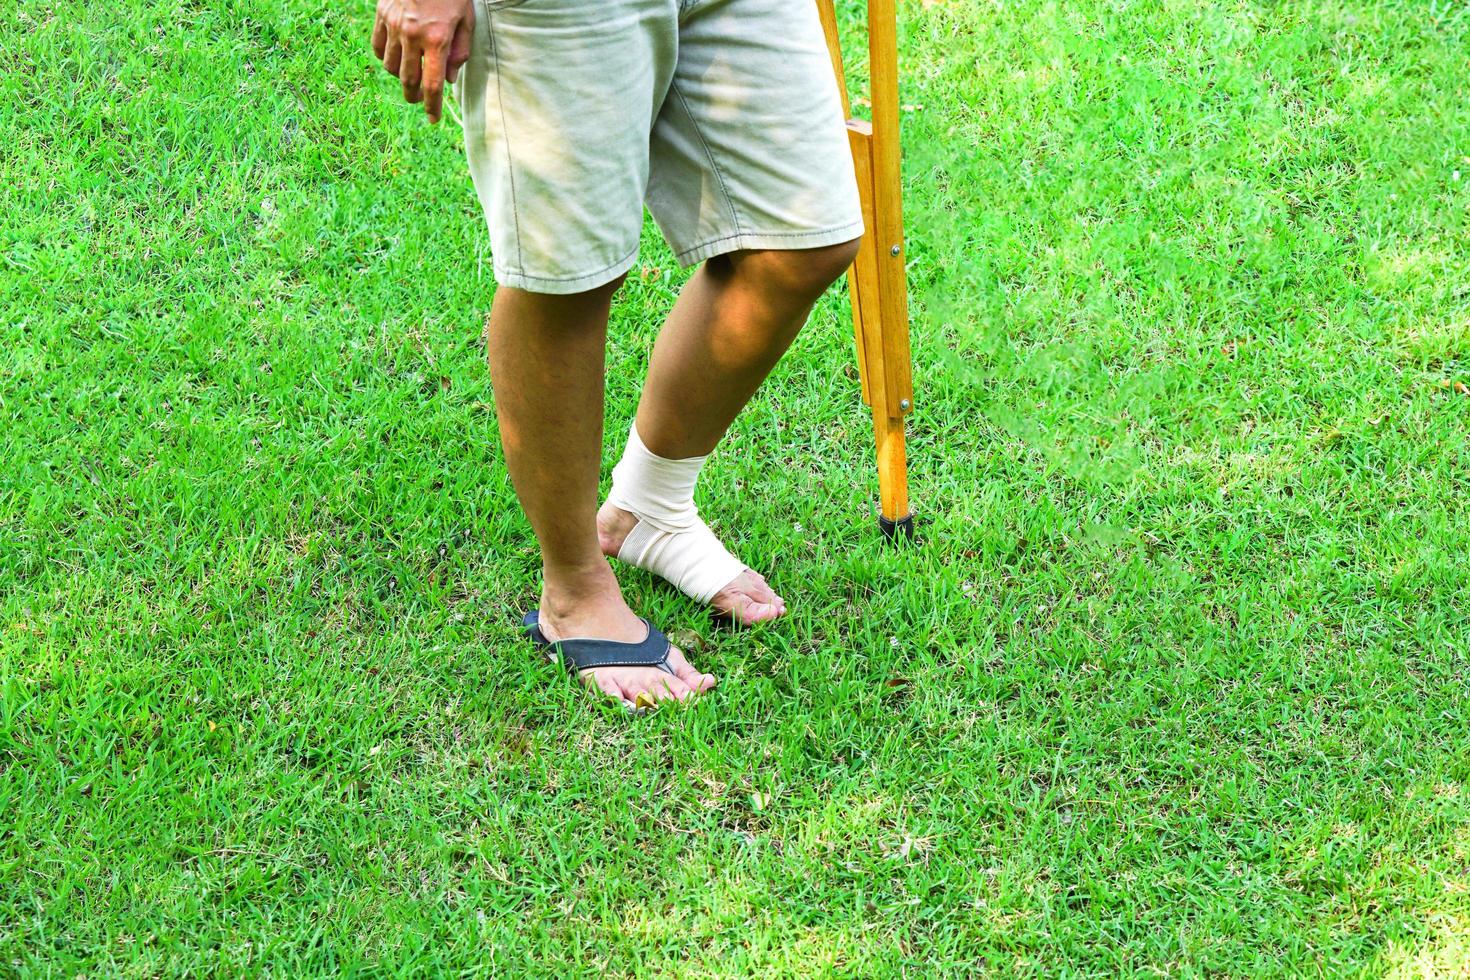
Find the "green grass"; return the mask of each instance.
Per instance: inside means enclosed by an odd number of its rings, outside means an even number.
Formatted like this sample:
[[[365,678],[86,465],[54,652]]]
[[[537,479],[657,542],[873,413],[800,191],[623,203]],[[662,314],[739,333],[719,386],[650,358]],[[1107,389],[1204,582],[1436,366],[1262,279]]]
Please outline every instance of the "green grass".
[[[492,297],[485,232],[452,124],[431,130],[369,60],[367,2],[0,2],[0,974],[49,976],[402,974],[511,975],[1462,975],[1470,966],[1470,438],[1470,219],[1470,12],[1441,0],[1106,0],[905,3],[902,40],[917,397],[910,435],[915,501],[929,523],[920,549],[884,549],[867,509],[876,490],[843,293],[835,289],[711,464],[701,502],[715,525],[793,604],[775,627],[733,633],[642,573],[622,575],[630,599],[724,679],[713,697],[637,721],[596,703],[528,653],[514,618],[536,596],[536,552],[501,465],[479,330]],[[609,360],[608,457],[620,443],[657,325],[681,280],[654,234],[617,304]]]

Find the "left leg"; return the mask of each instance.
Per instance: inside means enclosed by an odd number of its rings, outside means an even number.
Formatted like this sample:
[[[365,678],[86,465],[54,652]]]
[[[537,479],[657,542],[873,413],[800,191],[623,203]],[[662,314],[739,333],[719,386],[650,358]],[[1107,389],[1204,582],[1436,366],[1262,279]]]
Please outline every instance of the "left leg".
[[[821,248],[742,250],[709,258],[686,284],[656,342],[635,422],[638,441],[652,458],[648,465],[661,471],[686,472],[690,501],[676,500],[685,513],[649,514],[636,502],[640,487],[619,486],[619,477],[641,482],[636,458],[643,453],[635,443],[615,474],[614,492],[598,513],[599,536],[604,553],[618,557],[640,517],[656,522],[665,517],[672,534],[708,533],[685,526],[690,518],[702,528],[692,504],[693,481],[703,457],[709,454],[804,325],[814,302],[853,261],[858,245],[857,239]],[[712,536],[683,544],[650,531],[633,543],[639,554],[621,556],[668,576],[667,567],[702,561],[718,579],[734,571],[733,577],[692,590],[702,594],[719,587],[707,600],[714,609],[746,624],[781,616],[786,605],[759,574],[730,558],[708,557]],[[682,489],[657,495],[652,505],[683,495]],[[690,554],[662,553],[681,546],[695,551]]]
[[[859,242],[855,239],[832,246],[795,250],[747,250],[720,255],[707,261],[685,285],[656,342],[636,418],[640,435],[651,452],[672,460],[709,454],[804,325],[815,301],[852,264]]]
[[[698,516],[692,495],[701,464],[803,325],[814,301],[851,263],[864,224],[839,94],[816,3],[787,0],[692,0],[681,7],[678,58],[670,88],[651,133],[647,206],[683,266],[704,262],[686,286],[658,340],[627,451],[615,470],[609,501],[598,514],[603,550],[663,576],[686,593],[747,624],[784,613],[785,604],[760,577],[727,551]]]

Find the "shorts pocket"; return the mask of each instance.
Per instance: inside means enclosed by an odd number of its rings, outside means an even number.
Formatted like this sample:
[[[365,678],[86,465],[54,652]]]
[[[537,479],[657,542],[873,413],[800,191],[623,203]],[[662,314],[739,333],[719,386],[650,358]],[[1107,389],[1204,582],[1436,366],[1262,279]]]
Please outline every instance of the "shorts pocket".
[[[481,10],[492,11],[521,5],[528,0],[477,0],[477,4]]]

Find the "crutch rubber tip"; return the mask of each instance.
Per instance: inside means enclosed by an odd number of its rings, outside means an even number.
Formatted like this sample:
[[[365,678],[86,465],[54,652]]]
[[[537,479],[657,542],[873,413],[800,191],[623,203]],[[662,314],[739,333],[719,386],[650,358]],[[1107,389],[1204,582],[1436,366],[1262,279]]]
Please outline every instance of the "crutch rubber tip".
[[[913,513],[894,521],[880,515],[878,519],[881,532],[886,540],[893,542],[905,541],[912,542],[915,538],[915,523]]]

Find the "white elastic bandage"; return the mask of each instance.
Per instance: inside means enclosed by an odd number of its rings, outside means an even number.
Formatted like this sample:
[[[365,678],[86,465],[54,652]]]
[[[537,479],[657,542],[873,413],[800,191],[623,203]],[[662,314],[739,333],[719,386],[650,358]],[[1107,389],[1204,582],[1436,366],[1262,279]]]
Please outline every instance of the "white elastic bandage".
[[[662,577],[690,597],[706,603],[747,567],[728,551],[698,515],[693,496],[696,481],[707,456],[675,460],[655,456],[642,442],[634,425],[631,429],[624,455],[614,469],[608,501],[639,518],[619,550],[618,559]]]

